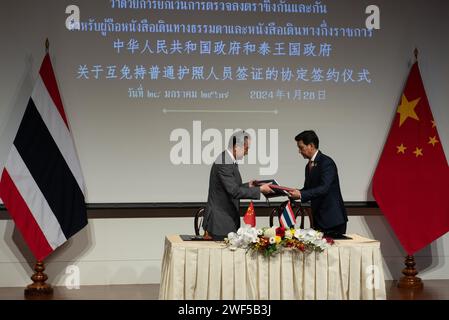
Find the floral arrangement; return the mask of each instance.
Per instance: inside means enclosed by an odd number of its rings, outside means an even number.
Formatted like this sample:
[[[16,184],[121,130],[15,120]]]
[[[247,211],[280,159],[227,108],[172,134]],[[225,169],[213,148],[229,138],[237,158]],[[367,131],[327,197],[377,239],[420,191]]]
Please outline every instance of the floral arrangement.
[[[283,227],[276,227],[257,229],[247,225],[238,229],[237,233],[231,232],[225,240],[231,250],[235,250],[238,248],[242,248],[262,253],[266,256],[269,256],[278,253],[287,248],[296,249],[303,252],[312,252],[314,251],[321,252],[334,243],[332,239],[323,237],[323,233],[312,229],[301,229],[296,226],[287,229]]]

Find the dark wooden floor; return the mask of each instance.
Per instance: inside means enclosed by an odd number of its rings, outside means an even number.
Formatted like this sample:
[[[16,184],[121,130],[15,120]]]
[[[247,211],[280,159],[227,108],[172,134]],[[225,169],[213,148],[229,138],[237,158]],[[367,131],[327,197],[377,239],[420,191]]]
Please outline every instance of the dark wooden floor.
[[[122,285],[100,286],[83,286],[77,290],[70,290],[63,287],[54,287],[54,294],[52,299],[59,300],[158,300],[159,284],[148,284],[146,285]],[[423,290],[406,290],[397,288],[395,281],[386,281],[387,300],[449,300],[449,280],[425,280]],[[13,288],[0,288],[0,300],[24,300],[24,288],[15,287]]]

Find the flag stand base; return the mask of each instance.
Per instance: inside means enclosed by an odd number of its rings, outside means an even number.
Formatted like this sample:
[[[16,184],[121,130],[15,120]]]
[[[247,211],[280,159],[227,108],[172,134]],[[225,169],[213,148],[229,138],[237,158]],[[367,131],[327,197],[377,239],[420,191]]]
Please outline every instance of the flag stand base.
[[[405,275],[399,280],[398,285],[399,288],[410,289],[421,289],[423,288],[423,284],[422,280],[418,277],[415,276],[419,273],[418,272],[415,268],[416,262],[415,264],[414,256],[410,255],[408,255],[405,260],[406,269],[405,267],[401,272]]]
[[[43,261],[37,261],[34,269],[36,272],[31,278],[33,281],[33,283],[27,286],[28,287],[24,290],[25,298],[30,299],[47,299],[52,297],[53,293],[53,289],[50,285],[44,282],[49,278],[44,272],[45,268]]]

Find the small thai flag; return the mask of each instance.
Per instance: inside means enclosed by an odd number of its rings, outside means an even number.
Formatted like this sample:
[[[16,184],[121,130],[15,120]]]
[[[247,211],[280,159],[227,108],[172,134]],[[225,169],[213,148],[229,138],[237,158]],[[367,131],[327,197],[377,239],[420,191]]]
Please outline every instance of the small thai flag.
[[[289,200],[283,211],[281,217],[280,215],[280,220],[281,226],[285,228],[289,228],[295,224],[296,224],[296,222],[295,215],[291,206],[290,202]]]

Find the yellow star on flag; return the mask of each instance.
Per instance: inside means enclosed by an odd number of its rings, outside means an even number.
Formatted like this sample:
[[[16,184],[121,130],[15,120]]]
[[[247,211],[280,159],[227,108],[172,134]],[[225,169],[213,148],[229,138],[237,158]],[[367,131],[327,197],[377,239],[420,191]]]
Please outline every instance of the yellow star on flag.
[[[402,144],[400,146],[396,146],[397,150],[398,148],[397,152],[398,154],[400,153],[405,154],[405,150],[408,148],[406,147]]]
[[[423,156],[422,149],[423,148],[420,148],[416,147],[416,149],[413,153],[417,156],[415,157]]]
[[[406,119],[410,117],[411,118],[419,121],[419,119],[415,111],[416,110],[414,110],[418,103],[421,98],[416,99],[412,101],[408,101],[405,95],[403,93],[402,98],[401,105],[399,105],[397,113],[401,114],[400,115],[400,121],[399,126],[402,126]]]
[[[429,137],[429,140],[428,144],[432,144],[433,148],[437,142],[438,144],[439,142],[436,138],[436,136],[432,137]]]
[[[432,128],[435,128],[436,126],[436,122],[433,120],[431,120],[432,124]]]

